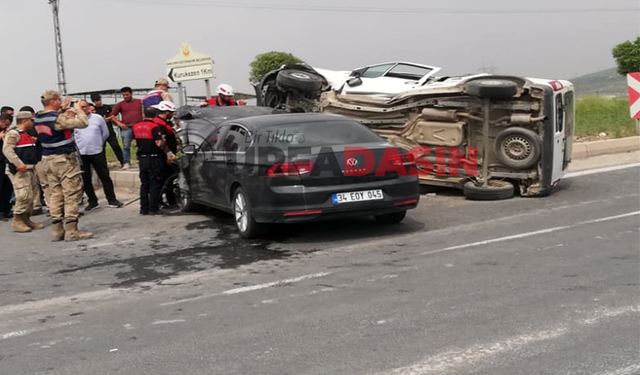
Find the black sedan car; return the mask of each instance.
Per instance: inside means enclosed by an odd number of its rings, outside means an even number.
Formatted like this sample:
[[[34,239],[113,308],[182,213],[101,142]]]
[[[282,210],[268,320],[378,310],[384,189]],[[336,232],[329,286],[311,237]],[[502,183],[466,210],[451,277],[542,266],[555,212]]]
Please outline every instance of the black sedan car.
[[[355,216],[372,215],[380,223],[397,223],[403,220],[407,210],[417,207],[419,199],[419,181],[410,171],[413,164],[411,154],[388,143],[365,126],[341,116],[314,114],[279,114],[272,109],[259,107],[229,107],[208,109],[180,116],[184,155],[180,161],[180,173],[176,184],[181,208],[188,212],[201,204],[233,214],[240,235],[249,238],[259,235],[267,223],[293,223]]]

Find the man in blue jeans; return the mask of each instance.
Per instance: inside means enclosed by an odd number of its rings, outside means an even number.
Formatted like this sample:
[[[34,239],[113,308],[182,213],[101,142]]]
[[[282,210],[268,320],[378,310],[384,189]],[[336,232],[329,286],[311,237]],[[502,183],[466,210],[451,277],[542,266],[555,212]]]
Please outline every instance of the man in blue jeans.
[[[125,170],[130,168],[131,158],[131,146],[133,138],[132,128],[134,124],[141,122],[143,118],[142,103],[141,99],[133,99],[132,90],[130,87],[123,87],[121,90],[123,101],[118,102],[114,107],[109,117],[104,120],[108,121],[113,121],[120,129],[120,135],[123,145],[123,160],[124,164],[122,169]],[[120,120],[116,117],[120,115]]]

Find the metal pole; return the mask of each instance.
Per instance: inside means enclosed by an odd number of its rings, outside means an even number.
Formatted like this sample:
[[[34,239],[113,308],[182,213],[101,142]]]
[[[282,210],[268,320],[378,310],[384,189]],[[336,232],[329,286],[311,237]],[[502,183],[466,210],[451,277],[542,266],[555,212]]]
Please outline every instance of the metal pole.
[[[640,135],[640,119],[636,119],[636,134],[639,135]]]
[[[211,92],[210,81],[209,79],[205,79],[206,91],[206,99],[210,99],[211,97]]]
[[[66,79],[65,75],[61,36],[59,20],[59,0],[49,0],[49,4],[52,6],[54,21],[55,42],[56,46],[56,60],[57,64],[58,84],[58,88],[61,95],[67,95]]]
[[[183,106],[184,105],[183,96],[182,83],[180,82],[178,82],[178,94],[179,106]]]
[[[482,187],[488,187],[488,160],[489,140],[490,118],[490,99],[484,99],[483,108],[484,119],[483,124],[483,148],[482,159],[483,163],[482,168]]]

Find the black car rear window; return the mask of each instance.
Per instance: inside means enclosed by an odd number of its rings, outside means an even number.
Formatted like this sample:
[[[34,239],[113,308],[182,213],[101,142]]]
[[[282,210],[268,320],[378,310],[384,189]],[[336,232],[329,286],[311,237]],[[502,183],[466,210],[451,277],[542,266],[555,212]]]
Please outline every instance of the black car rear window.
[[[363,125],[352,121],[337,120],[335,121],[321,121],[302,123],[270,126],[258,129],[256,143],[260,145],[284,145],[306,147],[314,147],[340,145],[359,143],[371,143],[384,142],[384,140],[372,131]]]

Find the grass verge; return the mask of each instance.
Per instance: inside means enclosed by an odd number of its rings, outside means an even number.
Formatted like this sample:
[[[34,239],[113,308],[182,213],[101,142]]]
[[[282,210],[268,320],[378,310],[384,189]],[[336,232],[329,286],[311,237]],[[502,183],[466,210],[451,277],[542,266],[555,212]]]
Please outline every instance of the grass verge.
[[[600,136],[600,139],[628,137],[635,135],[635,120],[630,118],[629,105],[628,99],[620,97],[612,98],[590,96],[586,96],[576,101],[576,127],[575,135],[580,138],[595,138],[605,133],[605,137]]]

